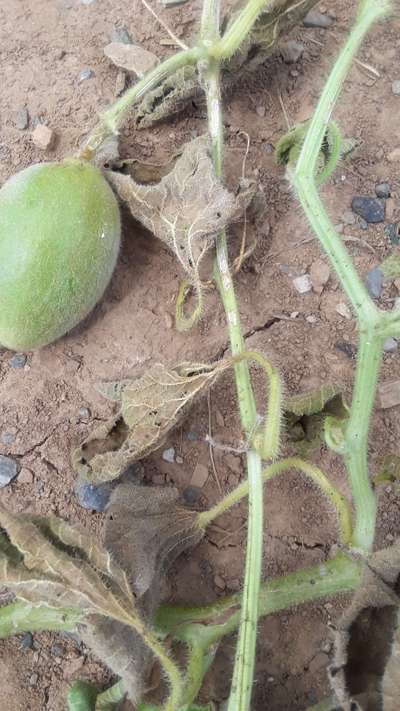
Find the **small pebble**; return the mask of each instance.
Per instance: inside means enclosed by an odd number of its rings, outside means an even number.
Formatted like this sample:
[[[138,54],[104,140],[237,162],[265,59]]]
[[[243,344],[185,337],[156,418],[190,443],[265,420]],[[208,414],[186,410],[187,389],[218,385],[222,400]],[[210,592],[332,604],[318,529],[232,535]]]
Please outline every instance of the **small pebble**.
[[[201,497],[201,492],[199,488],[194,486],[188,486],[183,490],[182,495],[185,503],[189,505],[193,505],[197,503]]]
[[[95,75],[93,70],[89,68],[84,68],[80,73],[78,78],[78,82],[81,83],[94,77]]]
[[[306,321],[311,324],[313,324],[317,323],[317,317],[314,315],[310,315],[306,317]]]
[[[387,156],[388,161],[391,162],[396,162],[400,161],[400,147],[397,147],[391,151]]]
[[[33,647],[34,642],[32,634],[28,632],[23,635],[21,640],[20,647],[23,649],[32,649]]]
[[[10,457],[2,455],[0,455],[0,489],[6,486],[18,475],[18,466],[16,461]]]
[[[19,130],[24,130],[28,128],[29,122],[29,114],[27,109],[23,107],[23,109],[18,110],[15,117],[15,127]]]
[[[355,216],[353,212],[349,210],[345,211],[342,218],[345,225],[351,225],[355,224],[356,220]]]
[[[110,37],[111,42],[123,43],[128,45],[133,44],[133,40],[131,36],[126,27],[114,27]]]
[[[30,677],[29,682],[30,686],[36,686],[37,683],[39,679],[39,675],[37,673],[33,673]]]
[[[10,359],[9,364],[11,368],[16,369],[21,369],[25,367],[27,361],[27,357],[26,355],[21,353],[17,353]]]
[[[302,57],[305,48],[303,44],[294,40],[290,40],[281,46],[281,55],[285,63],[290,64],[295,63]]]
[[[28,468],[24,467],[23,467],[20,472],[17,479],[18,483],[23,484],[32,484],[34,480],[33,474]]]
[[[105,511],[115,484],[111,483],[106,483],[98,485],[94,485],[79,477],[75,485],[75,493],[81,506],[85,509],[101,513]]]
[[[293,284],[295,288],[299,294],[304,294],[310,292],[312,289],[312,285],[310,277],[307,273],[294,279],[293,280]]]
[[[186,435],[187,440],[193,442],[197,441],[199,437],[198,433],[194,431],[189,431]]]
[[[349,308],[346,303],[341,302],[336,305],[336,309],[337,313],[348,320],[350,320],[352,316]]]
[[[256,107],[256,112],[259,117],[264,118],[266,113],[266,107],[262,105],[260,105]]]
[[[221,576],[217,574],[214,578],[214,583],[217,588],[223,590],[226,588],[226,584],[225,580]]]
[[[208,479],[209,475],[208,467],[200,463],[198,463],[195,468],[192,475],[190,483],[191,487],[192,486],[198,487],[200,489],[204,487]]]
[[[92,4],[95,0],[80,0],[80,3],[84,5],[88,5]]]
[[[54,132],[50,128],[43,124],[38,124],[34,130],[31,135],[32,140],[36,147],[42,150],[48,150],[53,146],[54,142],[55,136]]]
[[[379,198],[388,199],[391,195],[391,189],[389,184],[387,183],[381,183],[377,185],[376,184],[375,190],[376,196]]]
[[[397,96],[400,96],[400,80],[396,80],[392,82],[392,93]]]
[[[159,61],[157,56],[139,45],[127,44],[123,42],[112,42],[104,48],[104,55],[111,60],[118,68],[123,69],[141,78],[158,64]]]
[[[303,25],[308,28],[317,28],[328,29],[333,23],[333,19],[329,16],[323,14],[317,10],[310,10],[307,14],[303,20]]]
[[[367,223],[372,224],[383,222],[385,218],[385,205],[383,201],[375,197],[361,196],[355,196],[352,201],[352,211],[364,219]]]
[[[15,441],[16,437],[15,433],[9,432],[3,432],[0,437],[0,439],[1,443],[5,445],[9,445],[13,443]]]
[[[86,422],[90,420],[91,413],[89,409],[85,407],[81,407],[79,410],[78,417],[79,415],[79,420],[83,422]]]
[[[365,284],[368,292],[372,298],[378,299],[381,295],[383,286],[384,276],[382,272],[379,267],[375,267],[368,273],[365,280]]]
[[[321,259],[317,259],[312,265],[310,269],[310,277],[313,289],[316,293],[321,294],[325,285],[326,285],[329,279],[330,274],[330,270],[328,264]]]
[[[395,338],[391,337],[388,337],[384,342],[383,346],[383,350],[387,353],[392,353],[397,351],[398,347],[398,342]]]
[[[177,456],[176,459],[176,463],[179,464],[183,464],[183,460],[184,461],[182,457],[181,456]]]
[[[382,409],[386,409],[400,405],[400,381],[398,380],[396,381],[388,381],[380,383],[378,387],[378,406]]]
[[[358,220],[358,222],[360,229],[364,230],[364,231],[368,229],[368,223],[361,217],[359,217]]]
[[[64,652],[64,651],[63,647],[59,644],[58,643],[54,643],[51,647],[51,651],[52,655],[56,657],[60,657],[63,656]]]
[[[175,449],[172,447],[163,451],[162,455],[162,459],[167,462],[170,463],[174,463],[175,459]]]
[[[400,245],[400,223],[391,223],[384,226],[384,230],[385,234],[393,245]]]

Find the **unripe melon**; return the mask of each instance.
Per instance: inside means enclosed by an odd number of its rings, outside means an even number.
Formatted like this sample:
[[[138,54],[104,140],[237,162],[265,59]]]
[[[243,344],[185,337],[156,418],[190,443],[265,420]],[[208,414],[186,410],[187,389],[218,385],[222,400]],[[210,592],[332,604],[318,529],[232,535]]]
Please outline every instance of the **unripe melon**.
[[[0,344],[10,349],[24,351],[34,349],[50,343],[66,333],[83,319],[101,298],[114,270],[120,243],[120,218],[118,204],[113,192],[100,171],[89,163],[74,158],[60,163],[46,163],[34,165],[12,176],[0,190]]]

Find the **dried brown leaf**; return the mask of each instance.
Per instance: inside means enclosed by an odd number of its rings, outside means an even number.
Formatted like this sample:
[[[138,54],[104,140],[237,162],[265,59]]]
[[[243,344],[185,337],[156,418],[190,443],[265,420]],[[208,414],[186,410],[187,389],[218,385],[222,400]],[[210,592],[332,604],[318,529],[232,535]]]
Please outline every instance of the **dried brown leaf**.
[[[0,553],[0,581],[13,591],[19,599],[35,603],[46,603],[54,607],[71,607],[80,609],[86,614],[97,613],[122,621],[129,621],[136,616],[134,598],[125,573],[97,543],[91,535],[81,533],[56,517],[17,516],[0,507],[0,525],[4,530],[9,543],[9,547],[2,546]]]
[[[231,60],[223,63],[222,82],[224,93],[228,92],[241,81],[250,79],[255,70],[262,65],[275,50],[282,36],[290,31],[319,0],[273,0],[259,16],[251,34]],[[204,101],[204,93],[195,68],[190,66],[181,69],[169,77],[154,90],[149,92],[135,109],[136,124],[141,127],[146,127],[177,113],[194,104],[197,106]],[[232,8],[226,14],[222,24],[223,31],[236,19],[239,10]],[[244,6],[242,0],[238,0],[237,5],[240,9]]]
[[[186,145],[171,171],[155,184],[140,184],[130,175],[114,172],[107,173],[109,180],[121,199],[129,206],[132,215],[172,250],[186,273],[190,282],[199,290],[200,286],[199,266],[202,260],[215,241],[216,235],[229,224],[240,219],[251,202],[255,193],[255,185],[245,181],[236,195],[228,191],[216,177],[209,149],[209,136],[201,136]]]
[[[76,471],[88,480],[98,483],[117,478],[129,465],[149,454],[161,446],[167,434],[176,424],[196,397],[207,390],[221,373],[232,364],[228,359],[212,366],[201,364],[183,364],[169,368],[157,364],[141,376],[130,380],[116,381],[102,386],[101,391],[111,399],[121,401],[120,411],[111,420],[98,426],[72,455],[72,462]]]

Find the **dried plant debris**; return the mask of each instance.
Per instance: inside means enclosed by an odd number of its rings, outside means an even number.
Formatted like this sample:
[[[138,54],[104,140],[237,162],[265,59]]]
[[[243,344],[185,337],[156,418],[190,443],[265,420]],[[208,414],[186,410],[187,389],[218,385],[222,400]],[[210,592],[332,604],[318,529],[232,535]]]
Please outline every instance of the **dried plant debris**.
[[[86,615],[97,614],[127,622],[136,616],[134,597],[125,573],[112,559],[109,553],[96,543],[93,536],[79,531],[52,515],[45,517],[12,514],[1,507],[0,512],[0,565],[0,581],[20,599],[35,604],[45,603],[55,608],[72,608],[80,610]]]
[[[239,82],[255,71],[274,51],[279,42],[281,36],[287,33],[302,20],[309,10],[316,4],[317,0],[273,0],[265,11],[261,12],[252,32],[236,55],[224,65],[222,79],[224,91],[228,92]],[[179,112],[189,106],[203,101],[203,91],[197,75],[197,69],[191,66],[179,70],[169,77],[154,90],[148,93],[144,99],[135,109],[135,116],[136,124],[141,127],[146,127],[156,122]],[[221,26],[224,31],[231,25],[236,18],[239,10],[233,9],[225,17]],[[239,1],[237,6],[242,7],[243,3]]]
[[[129,573],[131,585],[136,597],[136,605],[144,619],[151,620],[162,599],[164,576],[168,568],[183,551],[197,544],[203,536],[203,531],[196,525],[197,515],[181,507],[177,490],[173,488],[136,486],[129,483],[125,483],[118,486],[114,492],[108,508],[104,535],[106,547],[121,567]],[[152,664],[152,658],[144,641],[134,630],[111,619],[96,618],[96,624],[92,624],[81,632],[82,639],[114,672],[122,677],[130,698],[134,700],[140,699]]]
[[[186,145],[171,171],[155,184],[140,184],[131,175],[115,172],[108,173],[108,179],[122,200],[128,205],[133,216],[157,237],[164,242],[175,255],[187,275],[189,282],[196,287],[197,291],[201,289],[199,270],[202,259],[210,248],[214,245],[217,234],[231,223],[240,220],[255,195],[255,184],[244,180],[236,195],[228,191],[216,177],[210,152],[208,136],[201,136]]]
[[[162,365],[155,365],[142,375],[132,379],[103,383],[99,387],[100,392],[109,399],[119,403],[119,410],[113,418],[97,427],[72,455],[72,464],[77,473],[92,482],[99,483],[117,478],[129,465],[149,454],[161,446],[167,434],[178,422],[194,399],[208,389],[219,375],[231,365],[231,361],[227,359],[211,366],[202,364],[184,364],[169,368]]]
[[[394,711],[399,708],[400,678],[399,655],[400,653],[399,614],[400,543],[398,540],[392,547],[379,551],[371,556],[365,568],[362,583],[338,626],[335,636],[335,659],[330,671],[331,684],[341,708],[345,711],[349,711],[358,708],[364,711]]]

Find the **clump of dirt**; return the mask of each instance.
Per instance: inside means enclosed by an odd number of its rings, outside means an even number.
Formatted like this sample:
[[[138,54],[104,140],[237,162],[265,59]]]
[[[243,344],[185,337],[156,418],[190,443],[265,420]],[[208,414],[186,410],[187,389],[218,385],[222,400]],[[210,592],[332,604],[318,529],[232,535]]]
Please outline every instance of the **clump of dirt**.
[[[115,409],[94,389],[97,381],[129,377],[154,363],[207,362],[222,357],[228,348],[223,311],[214,290],[206,293],[203,320],[190,334],[179,334],[173,327],[174,304],[183,275],[172,254],[124,213],[124,241],[117,270],[105,297],[84,324],[59,342],[16,361],[10,351],[0,350],[0,453],[15,458],[22,474],[0,492],[1,502],[12,511],[53,512],[98,534],[104,516],[81,509],[73,492],[75,478],[69,452],[81,443],[94,426],[112,418]],[[287,64],[278,51],[233,93],[225,108],[227,185],[234,185],[250,143],[245,165],[246,176],[257,181],[268,204],[267,219],[258,232],[258,246],[235,279],[248,348],[260,348],[282,372],[287,392],[293,394],[329,382],[351,391],[357,326],[344,307],[345,298],[332,272],[322,290],[299,293],[292,280],[310,272],[313,263],[324,258],[273,155],[273,147],[288,127],[309,117],[340,44],[346,35],[354,8],[345,0],[337,0],[319,9],[334,18],[328,30],[297,28],[290,37],[305,46],[300,59]],[[94,116],[114,99],[118,72],[102,54],[115,29],[126,28],[136,40],[161,57],[172,51],[164,45],[166,35],[139,2],[60,0],[50,4],[45,0],[3,1],[0,10],[2,33],[2,70],[0,158],[0,180],[39,160],[55,160],[75,152],[94,122]],[[353,68],[335,115],[344,135],[354,138],[361,144],[349,163],[344,161],[321,193],[329,212],[343,236],[361,275],[377,265],[392,247],[384,224],[367,225],[352,216],[350,208],[354,195],[374,195],[376,183],[389,182],[392,196],[386,200],[386,224],[396,223],[400,212],[400,179],[394,151],[399,148],[396,121],[400,98],[391,92],[400,58],[399,19],[394,19],[371,32]],[[212,391],[210,402],[201,399],[164,445],[175,452],[166,462],[161,449],[141,463],[144,482],[177,487],[198,508],[209,506],[243,479],[242,436],[238,422],[235,391],[231,375],[225,374]],[[339,598],[287,611],[260,622],[253,710],[301,711],[330,692],[326,669],[332,655],[327,625],[336,621],[347,601]],[[72,639],[51,634],[33,634],[33,645],[21,650],[21,637],[0,643],[0,695],[3,706],[22,711],[64,710],[66,689],[72,678],[86,678],[106,687],[111,673]],[[264,576],[275,576],[324,560],[335,541],[335,520],[313,485],[293,473],[266,485]],[[169,580],[171,600],[204,603],[241,586],[247,515],[245,502],[218,520],[195,550],[178,558]],[[135,131],[133,118],[121,135],[121,156],[164,164],[187,142],[205,132],[204,108],[198,105],[150,130]],[[377,473],[384,455],[397,452],[400,430],[398,408],[376,409],[370,445],[371,474]],[[395,483],[383,485],[376,545],[385,547],[400,533],[400,492]],[[215,665],[207,676],[203,697],[220,703],[227,695],[235,640],[229,639],[220,648]],[[157,10],[178,36],[188,42],[196,30],[200,12],[200,0],[191,0],[181,7]],[[316,440],[309,455],[345,494],[350,494],[340,459]],[[45,154],[31,141],[31,130],[41,121],[57,132],[53,150]],[[386,353],[381,375],[383,382],[400,379],[399,354],[395,351]],[[400,292],[392,281],[384,286],[379,305],[390,307]],[[243,229],[238,225],[231,230],[230,247],[232,261],[239,252]],[[26,108],[30,117],[28,129],[17,128],[16,114]],[[213,471],[207,435],[215,440]],[[93,70],[88,79],[80,80],[82,69]],[[292,452],[293,442],[283,451]]]

